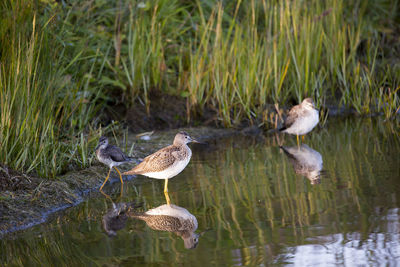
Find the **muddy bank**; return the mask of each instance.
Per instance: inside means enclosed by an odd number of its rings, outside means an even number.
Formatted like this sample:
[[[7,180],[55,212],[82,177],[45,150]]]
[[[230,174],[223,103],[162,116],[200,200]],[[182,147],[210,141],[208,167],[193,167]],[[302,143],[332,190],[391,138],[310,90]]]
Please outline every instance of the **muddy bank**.
[[[113,121],[118,121],[129,126],[129,130],[137,133],[147,131],[171,129],[176,129],[182,127],[193,127],[202,126],[222,128],[226,126],[217,110],[210,107],[204,107],[200,112],[190,111],[185,98],[163,94],[159,92],[152,92],[150,96],[151,100],[149,110],[141,103],[137,102],[129,108],[121,104],[115,104],[112,111],[107,111],[102,113],[101,121],[107,124]],[[251,125],[258,125],[265,130],[271,129],[276,127],[276,122],[280,123],[280,117],[276,115],[279,108],[279,113],[284,117],[286,112],[293,106],[299,104],[294,101],[289,101],[286,106],[282,106],[271,104],[265,104],[262,116],[248,118],[244,118],[239,122],[231,122],[238,129],[242,129],[247,128]],[[321,108],[321,115],[329,114],[329,116],[342,116],[357,115],[356,109],[342,106],[340,107],[334,104],[327,104]],[[379,112],[371,112],[370,116],[379,115]]]
[[[76,205],[88,198],[92,194],[98,194],[98,190],[103,182],[109,168],[97,162],[89,168],[79,171],[70,172],[53,180],[44,179],[39,177],[31,177],[15,171],[10,170],[5,166],[1,166],[0,173],[0,237],[12,232],[25,229],[44,222],[54,213]],[[155,132],[146,141],[141,137],[134,134],[130,134],[127,141],[129,146],[134,143],[134,151],[132,156],[138,162],[147,155],[163,147],[172,143],[173,138],[178,130],[171,130]],[[219,129],[204,127],[197,128],[182,128],[187,132],[191,133],[194,137],[206,142],[215,139],[243,133],[244,132],[227,129]],[[120,182],[116,172],[112,172],[109,183]],[[119,166],[122,171],[130,169],[135,163]],[[134,177],[124,177],[124,180],[134,179]],[[195,152],[196,147],[192,148]],[[254,134],[254,130],[250,133]],[[8,182],[5,183],[6,178]]]

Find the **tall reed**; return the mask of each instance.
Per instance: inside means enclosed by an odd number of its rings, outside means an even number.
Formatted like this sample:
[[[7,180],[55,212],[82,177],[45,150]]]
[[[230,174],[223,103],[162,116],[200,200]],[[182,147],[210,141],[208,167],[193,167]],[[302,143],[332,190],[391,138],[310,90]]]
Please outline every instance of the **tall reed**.
[[[365,7],[353,5],[352,10],[358,16],[350,15],[348,9],[350,5],[342,1],[310,1],[306,3],[301,1],[252,1],[244,3],[238,0],[236,10],[228,20],[223,19],[226,11],[221,4],[215,6],[208,17],[201,17],[201,23],[196,31],[198,42],[192,42],[191,64],[187,85],[190,95],[190,104],[203,106],[209,104],[216,106],[223,121],[229,125],[246,116],[250,118],[261,114],[266,103],[283,102],[291,97],[298,101],[307,96],[314,96],[319,105],[328,99],[332,100],[339,94],[339,102],[349,107],[353,107],[360,113],[371,113],[370,107],[378,97],[379,88],[386,79],[380,79],[379,75],[392,72],[379,65],[377,54],[381,50],[376,41],[365,33],[368,22],[365,13]],[[367,40],[365,54],[359,54],[363,39]],[[245,13],[239,18],[237,10],[246,9]],[[389,78],[389,83],[397,84],[398,80]],[[199,14],[203,14],[202,5],[198,4]]]
[[[289,100],[299,101],[306,96],[315,97],[318,107],[329,103],[354,108],[361,115],[383,110],[390,118],[396,113],[399,102],[391,93],[382,95],[378,89],[398,88],[396,62],[388,67],[389,59],[381,55],[389,49],[382,42],[375,18],[378,14],[371,14],[370,7],[386,9],[389,21],[394,21],[396,15],[388,10],[397,6],[397,1],[390,4],[383,1],[378,3],[335,1],[236,1],[228,3],[213,1],[198,1],[194,4],[183,5],[180,1],[159,0],[154,2],[138,3],[120,0],[116,14],[118,42],[112,41],[116,53],[104,53],[107,61],[105,73],[110,73],[101,79],[105,84],[121,88],[127,104],[131,105],[138,99],[150,110],[151,91],[155,91],[187,97],[188,120],[191,112],[202,112],[205,107],[211,107],[217,111],[219,119],[229,126],[247,118],[251,120],[261,118],[267,103],[284,103]],[[388,104],[390,108],[383,109]]]
[[[53,37],[46,28],[37,22],[37,13],[32,11],[33,6],[27,1],[19,1],[10,3],[9,12],[9,28],[4,31],[1,37],[2,44],[1,51],[0,74],[0,138],[1,145],[0,162],[12,168],[32,172],[45,177],[52,177],[65,170],[69,164],[78,164],[83,167],[88,165],[88,151],[78,153],[77,147],[89,141],[82,137],[93,116],[95,106],[89,102],[96,99],[96,94],[88,89],[88,84],[85,79],[74,81],[76,77],[74,71],[70,67],[78,63],[80,56],[79,52],[67,62],[64,48],[52,39]],[[17,23],[21,21],[31,21],[30,28],[23,27]],[[31,16],[28,20],[25,16]]]

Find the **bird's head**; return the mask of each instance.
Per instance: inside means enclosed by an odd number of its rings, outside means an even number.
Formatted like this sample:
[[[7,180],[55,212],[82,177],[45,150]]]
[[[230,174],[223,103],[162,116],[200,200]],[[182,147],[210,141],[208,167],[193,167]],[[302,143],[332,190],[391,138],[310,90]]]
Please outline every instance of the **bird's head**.
[[[190,137],[188,133],[183,131],[181,131],[177,133],[174,140],[174,145],[179,145],[186,144],[191,142],[200,143],[200,142],[195,139],[191,137]]]
[[[182,237],[183,241],[184,241],[184,245],[186,249],[193,249],[197,247],[199,240],[199,234],[192,232],[189,236],[185,237]]]
[[[307,98],[303,100],[302,103],[303,106],[309,109],[314,109],[315,107],[314,102],[312,98]]]
[[[100,136],[99,142],[95,150],[96,150],[100,148],[104,148],[108,146],[108,138],[104,136],[102,136],[101,138]]]

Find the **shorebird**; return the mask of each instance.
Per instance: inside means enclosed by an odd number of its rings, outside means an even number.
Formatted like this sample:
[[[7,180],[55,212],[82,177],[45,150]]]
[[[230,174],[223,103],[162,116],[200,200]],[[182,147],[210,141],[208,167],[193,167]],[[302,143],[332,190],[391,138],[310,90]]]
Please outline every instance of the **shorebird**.
[[[279,131],[291,134],[295,134],[297,137],[297,143],[299,147],[299,135],[302,135],[302,138],[304,138],[304,135],[311,131],[319,122],[319,113],[317,109],[315,109],[314,103],[311,98],[305,98],[301,104],[295,106],[290,110],[283,127],[279,129]]]
[[[188,133],[182,131],[177,133],[175,137],[172,145],[165,147],[154,153],[148,156],[139,164],[133,168],[129,171],[123,173],[123,175],[133,175],[138,174],[146,176],[157,179],[165,179],[164,193],[168,193],[168,179],[172,178],[178,174],[186,167],[189,162],[191,158],[192,153],[190,149],[187,145],[188,143],[193,142],[199,143],[198,141],[190,137]]]
[[[188,249],[192,249],[196,247],[198,243],[199,239],[199,234],[195,233],[197,229],[198,225],[197,218],[184,208],[177,206],[173,204],[165,204],[158,207],[149,210],[145,212],[130,212],[128,213],[130,217],[138,219],[145,221],[147,225],[151,228],[155,230],[172,232],[179,236],[183,239],[185,248]]]
[[[103,163],[109,167],[110,168],[107,176],[104,182],[100,188],[100,192],[109,178],[112,168],[113,168],[118,172],[121,183],[122,185],[123,183],[122,177],[120,171],[115,167],[128,162],[130,162],[134,159],[125,155],[121,150],[121,149],[115,146],[111,145],[109,145],[107,137],[102,136],[99,140],[99,144],[96,148],[96,155],[99,161]]]
[[[294,169],[296,174],[302,175],[307,177],[310,181],[312,185],[321,183],[320,182],[321,171],[323,167],[323,162],[322,157],[320,153],[312,149],[308,146],[306,144],[302,144],[299,148],[295,146],[296,147],[280,147],[285,153],[288,157],[290,162]]]

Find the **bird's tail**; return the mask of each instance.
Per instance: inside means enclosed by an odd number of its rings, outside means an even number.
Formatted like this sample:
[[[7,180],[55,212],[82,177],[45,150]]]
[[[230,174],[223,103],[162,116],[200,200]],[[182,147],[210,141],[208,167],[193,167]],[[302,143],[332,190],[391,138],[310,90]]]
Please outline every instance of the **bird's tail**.
[[[269,134],[278,133],[280,132],[278,128],[274,128],[267,130],[268,135]]]
[[[134,169],[136,168],[134,168],[130,170],[122,173],[122,175],[133,175],[138,174],[136,170]]]
[[[293,154],[289,152],[287,148],[283,146],[279,146],[280,150],[281,148],[285,154],[286,155],[290,158],[292,159],[296,159],[294,155]]]
[[[283,146],[279,146],[279,148],[283,150],[286,154],[290,155],[290,152],[287,150],[288,149]]]
[[[280,132],[284,132],[287,128],[286,126],[283,126],[277,130]]]

